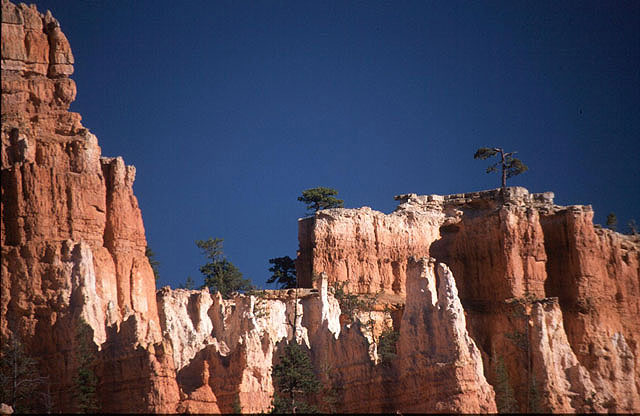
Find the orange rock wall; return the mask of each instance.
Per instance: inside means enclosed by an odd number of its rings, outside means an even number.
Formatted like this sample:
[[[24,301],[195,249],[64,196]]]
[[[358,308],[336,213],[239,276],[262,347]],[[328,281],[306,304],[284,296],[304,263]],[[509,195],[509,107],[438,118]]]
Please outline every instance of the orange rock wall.
[[[180,399],[175,379],[164,388],[164,400],[154,398],[173,365],[145,347],[161,343],[153,273],[145,254],[146,242],[141,214],[132,189],[136,168],[124,164],[122,158],[102,158],[96,137],[80,124],[81,116],[67,111],[76,94],[75,82],[67,77],[73,73],[73,57],[69,44],[58,23],[49,13],[41,14],[33,6],[17,5],[2,0],[2,79],[1,240],[2,246],[1,277],[0,332],[3,343],[11,336],[19,337],[31,355],[40,358],[43,375],[49,377],[55,410],[73,411],[75,406],[70,387],[77,365],[74,338],[81,319],[92,328],[96,352],[101,358],[101,401],[105,411],[146,411],[165,408],[165,403]],[[120,326],[132,320],[136,322],[133,334],[123,337]],[[129,392],[136,389],[143,392],[133,402]],[[129,378],[126,371],[134,362],[137,369]],[[124,371],[114,371],[120,365]]]
[[[617,412],[638,411],[640,403],[640,248],[637,239],[593,226],[593,211],[588,207],[570,207],[543,216],[542,222],[549,259],[547,265],[548,277],[545,287],[548,294],[559,298],[568,341],[579,360],[588,370],[607,411]]]
[[[311,288],[313,276],[323,272],[330,276],[330,283],[346,284],[346,290],[362,293],[374,293],[381,291],[404,295],[405,290],[407,259],[411,256],[428,256],[430,243],[438,238],[438,230],[443,214],[437,211],[410,211],[386,215],[365,207],[360,209],[331,209],[320,211],[313,216],[299,221],[299,243],[300,247],[296,264],[301,286]]]
[[[467,318],[467,329],[481,350],[487,379],[496,387],[498,362],[503,360],[519,411],[591,411],[638,412],[640,384],[638,339],[640,335],[639,240],[593,226],[591,208],[582,206],[562,207],[553,204],[553,193],[529,194],[524,188],[508,188],[503,197],[499,190],[446,196],[409,194],[396,197],[402,202],[394,213],[387,215],[365,208],[357,210],[328,210],[299,221],[300,250],[298,264],[302,282],[310,282],[312,276],[327,272],[330,283],[348,281],[350,290],[361,293],[389,292],[404,295],[409,257],[430,255],[451,268]],[[386,264],[401,263],[396,274],[386,271]],[[559,382],[573,399],[561,399]],[[534,310],[543,304],[556,306],[542,308],[538,318],[534,319]],[[553,354],[561,343],[565,349],[562,356]],[[395,252],[379,247],[403,247]],[[400,289],[394,288],[388,281],[400,282]],[[366,277],[357,279],[358,272]],[[576,364],[567,368],[567,362]]]

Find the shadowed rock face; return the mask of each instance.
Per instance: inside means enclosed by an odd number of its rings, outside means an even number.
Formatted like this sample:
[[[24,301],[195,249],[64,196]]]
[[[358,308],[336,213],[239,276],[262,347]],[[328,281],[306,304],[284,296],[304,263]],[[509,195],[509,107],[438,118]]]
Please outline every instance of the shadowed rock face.
[[[78,368],[76,335],[85,324],[91,328],[98,380],[98,397],[102,412],[231,412],[239,408],[246,412],[268,411],[273,393],[272,365],[279,360],[283,344],[294,340],[306,346],[323,387],[311,400],[322,410],[345,412],[495,412],[511,394],[516,402],[511,410],[569,412],[639,412],[640,254],[638,239],[593,227],[591,207],[554,205],[552,193],[531,194],[523,187],[446,196],[400,195],[398,210],[388,215],[368,209],[328,209],[299,221],[300,252],[295,266],[304,289],[262,292],[226,300],[204,291],[162,289],[156,293],[153,272],[144,254],[146,243],[141,214],[132,190],[136,170],[119,158],[103,158],[96,137],[80,124],[81,116],[67,110],[75,94],[72,51],[56,19],[31,7],[2,0],[2,183],[0,335],[4,344],[10,336],[20,337],[30,355],[39,358],[41,374],[48,377],[55,411],[75,411],[73,378]],[[377,296],[371,307],[347,316],[330,288],[341,282],[349,292]],[[391,334],[395,341],[390,345],[383,340]]]

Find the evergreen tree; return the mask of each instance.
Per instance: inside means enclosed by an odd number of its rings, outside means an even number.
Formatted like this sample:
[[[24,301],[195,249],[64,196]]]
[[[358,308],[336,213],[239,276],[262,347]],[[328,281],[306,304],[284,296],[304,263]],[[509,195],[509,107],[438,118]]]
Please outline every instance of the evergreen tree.
[[[305,208],[309,211],[313,210],[315,212],[322,209],[343,207],[344,201],[333,196],[338,194],[337,190],[331,188],[321,187],[317,187],[302,191],[302,196],[298,197],[298,200],[308,205]]]
[[[515,398],[515,394],[510,384],[509,378],[502,356],[496,357],[494,356],[496,383],[495,385],[496,401],[497,408],[499,413],[517,413],[519,412],[516,399]]]
[[[306,399],[309,395],[318,391],[320,387],[320,383],[314,373],[312,364],[309,356],[302,346],[293,341],[284,346],[283,354],[278,363],[273,366],[272,375],[276,390],[274,394],[272,413],[312,413],[317,411],[315,407],[309,404]]]
[[[616,213],[610,212],[607,217],[606,224],[608,228],[614,231],[616,231],[617,225],[617,218],[615,214]]]
[[[627,225],[628,227],[628,234],[631,235],[637,235],[638,233],[638,227],[636,223],[635,219],[630,219]]]
[[[160,262],[155,259],[155,254],[147,244],[145,251],[145,254],[147,257],[153,271],[156,282],[157,281],[159,277],[159,266]]]
[[[75,356],[78,361],[78,367],[75,375],[73,379],[75,391],[74,396],[76,406],[78,413],[96,413],[99,409],[96,388],[97,388],[98,380],[95,374],[96,363],[96,347],[93,341],[93,330],[85,321],[81,319],[78,326],[76,334]]]
[[[237,267],[225,258],[223,252],[223,239],[216,238],[216,239],[209,238],[208,240],[196,240],[196,244],[202,251],[203,255],[209,259],[209,262],[200,267],[200,271],[205,277],[204,286],[208,287],[215,292],[220,292],[223,298],[229,298],[232,292],[252,290],[253,286],[249,280],[243,278],[242,274]]]
[[[518,152],[507,152],[506,154],[502,148],[490,148],[482,147],[477,150],[474,155],[474,159],[480,159],[484,160],[494,156],[500,153],[500,161],[490,166],[486,169],[486,173],[497,172],[499,167],[501,169],[502,179],[501,184],[503,191],[506,187],[506,183],[507,179],[525,172],[529,168],[519,159],[512,156]]]
[[[295,288],[297,283],[297,279],[295,266],[295,262],[288,256],[282,257],[268,259],[269,263],[274,265],[268,270],[273,274],[267,281],[267,283],[275,283],[279,284],[281,289]]]
[[[28,413],[37,411],[37,401],[33,398],[39,396],[50,401],[50,394],[47,398],[45,393],[39,395],[39,388],[45,383],[47,379],[39,375],[37,362],[26,353],[22,344],[15,335],[8,340],[4,340],[0,353],[0,403],[5,403],[10,405],[16,413]]]
[[[528,391],[528,406],[527,413],[532,413],[537,414],[544,412],[541,406],[542,398],[540,393],[538,387],[535,377],[531,377],[531,380],[529,384]]]
[[[193,290],[195,287],[195,281],[190,277],[192,276],[188,276],[184,283],[179,285],[179,288],[182,289]]]
[[[379,337],[378,344],[378,355],[382,364],[388,367],[392,361],[396,358],[397,354],[397,349],[396,345],[399,338],[399,332],[393,329],[393,327],[386,327],[382,332]]]

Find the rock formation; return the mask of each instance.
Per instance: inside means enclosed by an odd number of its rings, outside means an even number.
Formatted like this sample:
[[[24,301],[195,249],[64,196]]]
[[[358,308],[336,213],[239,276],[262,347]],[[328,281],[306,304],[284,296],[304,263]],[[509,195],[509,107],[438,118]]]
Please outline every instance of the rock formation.
[[[77,92],[71,78],[74,60],[68,41],[51,13],[41,14],[33,7],[2,0],[2,191],[0,335],[4,346],[13,337],[21,340],[30,356],[37,357],[54,405],[48,411],[77,411],[74,378],[80,364],[77,357],[81,329],[89,326],[96,365],[98,403],[102,412],[261,412],[270,409],[274,388],[271,372],[286,342],[299,342],[308,351],[323,388],[311,400],[320,410],[344,412],[494,412],[498,410],[558,412],[640,412],[640,244],[638,239],[593,226],[590,206],[555,206],[552,193],[531,194],[522,187],[447,196],[402,194],[396,211],[388,215],[369,209],[326,209],[299,221],[299,252],[296,267],[303,290],[260,291],[224,299],[205,290],[156,289],[153,274],[145,253],[146,242],[142,217],[132,190],[136,170],[119,158],[102,158],[96,137],[82,126],[80,115],[67,111]],[[356,309],[347,302],[359,299]]]
[[[338,209],[326,210],[299,221],[300,250],[297,264],[302,282],[310,282],[316,274],[327,273],[331,283],[344,282],[353,290],[363,293],[379,292],[404,295],[411,256],[430,256],[449,266],[455,278],[467,319],[467,329],[482,353],[487,378],[495,387],[497,361],[503,361],[521,411],[638,411],[640,404],[639,341],[640,293],[639,281],[640,245],[637,237],[623,235],[592,225],[593,212],[590,206],[560,206],[553,204],[553,193],[530,194],[525,188],[507,188],[504,197],[499,190],[445,196],[408,194],[395,197],[401,202],[396,211],[388,215],[365,208],[353,210]]]
[[[122,158],[103,158],[95,136],[82,126],[80,115],[67,111],[76,94],[75,84],[68,76],[73,73],[73,57],[69,44],[58,23],[49,13],[42,15],[33,6],[17,5],[2,0],[2,264],[1,332],[3,343],[11,337],[19,337],[32,355],[38,357],[49,380],[54,404],[70,411],[72,378],[77,369],[74,340],[77,329],[84,321],[92,328],[94,341],[99,347],[101,389],[103,393],[102,410],[107,411],[163,410],[166,403],[179,398],[176,382],[165,382],[165,361],[155,296],[154,276],[145,254],[146,243],[141,214],[132,191],[135,168],[124,164]],[[128,403],[132,391],[140,392],[138,403]],[[127,370],[133,365],[139,366],[135,371]]]

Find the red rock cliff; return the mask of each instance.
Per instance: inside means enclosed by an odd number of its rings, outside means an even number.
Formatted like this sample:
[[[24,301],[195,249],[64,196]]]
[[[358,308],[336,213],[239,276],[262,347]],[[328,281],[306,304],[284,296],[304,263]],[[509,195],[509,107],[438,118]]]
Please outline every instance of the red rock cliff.
[[[553,193],[531,194],[523,188],[507,188],[504,198],[498,190],[446,196],[409,194],[396,197],[402,202],[394,213],[387,215],[365,208],[354,210],[336,209],[323,211],[299,221],[300,250],[297,264],[301,282],[309,284],[315,274],[326,273],[331,282],[345,282],[352,291],[363,293],[382,291],[402,295],[406,294],[407,267],[410,257],[429,255],[448,265],[453,273],[467,317],[467,328],[482,352],[487,379],[496,387],[499,372],[506,373],[520,411],[638,411],[640,407],[640,360],[638,351],[640,307],[639,268],[640,245],[637,238],[594,227],[592,222],[593,212],[589,206],[558,206],[553,204]],[[499,402],[504,392],[496,391]]]
[[[68,390],[77,364],[74,351],[75,332],[83,319],[91,328],[101,362],[100,387],[103,410],[152,410],[158,400],[157,383],[162,384],[162,371],[151,368],[164,360],[160,347],[153,353],[138,349],[161,341],[153,272],[145,255],[146,242],[141,214],[132,189],[136,168],[124,164],[122,158],[103,158],[96,137],[82,126],[80,115],[67,111],[76,94],[75,83],[69,77],[73,72],[73,57],[69,44],[58,23],[49,13],[42,15],[33,6],[17,5],[2,0],[2,206],[1,321],[0,332],[4,343],[12,336],[20,339],[31,355],[39,357],[43,366],[42,374],[48,376],[56,410],[73,411],[73,400]],[[130,395],[122,389],[122,383],[130,383],[130,391],[139,390],[138,403],[118,404]],[[144,371],[123,371],[130,365],[139,365]]]

